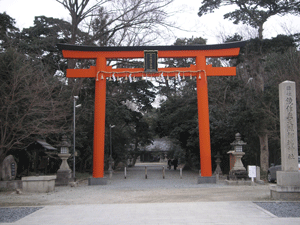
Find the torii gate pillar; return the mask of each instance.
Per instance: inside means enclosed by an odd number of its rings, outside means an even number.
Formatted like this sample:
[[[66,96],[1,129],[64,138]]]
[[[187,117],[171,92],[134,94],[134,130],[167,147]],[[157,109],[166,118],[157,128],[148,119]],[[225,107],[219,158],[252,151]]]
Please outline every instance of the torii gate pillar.
[[[94,114],[94,142],[93,161],[93,178],[89,180],[89,185],[100,184],[106,184],[106,179],[104,179],[104,156],[105,134],[105,126],[106,92],[106,79],[98,79],[95,83],[95,104],[94,109],[95,107]],[[105,70],[106,66],[106,61],[105,57],[98,57],[96,61],[96,70],[101,71]],[[96,179],[101,178],[103,179]]]
[[[199,142],[200,150],[200,156],[201,174],[198,178],[198,183],[216,183],[215,177],[212,177],[211,153],[210,134],[209,116],[208,97],[207,75],[204,72],[201,79],[197,78],[197,89],[198,111]],[[206,70],[206,60],[205,56],[197,56],[196,59],[196,64],[197,70]]]
[[[186,68],[158,68],[158,72],[148,73],[149,76],[156,77],[161,76],[162,73],[169,76],[177,76],[179,71],[182,75],[189,76],[196,76],[197,84],[198,111],[199,133],[200,156],[201,174],[197,183],[213,183],[217,181],[212,175],[210,135],[208,97],[207,76],[232,76],[236,75],[236,67],[213,67],[210,65],[206,65],[206,57],[233,57],[239,54],[240,47],[244,46],[246,42],[231,43],[216,45],[178,46],[147,46],[125,47],[106,47],[80,46],[63,44],[59,44],[58,47],[62,51],[65,58],[76,59],[96,59],[96,66],[92,66],[88,69],[67,69],[67,78],[79,78],[88,77],[96,79],[95,84],[94,138],[93,165],[93,177],[89,181],[90,186],[108,183],[104,177],[104,156],[105,134],[105,113],[106,91],[106,78],[110,76],[114,73],[119,77],[126,77],[132,74],[137,77],[142,77],[145,73],[144,68],[120,68],[114,69],[107,65],[107,59],[124,58],[144,58],[144,50],[156,50],[159,58],[196,58],[196,64]]]

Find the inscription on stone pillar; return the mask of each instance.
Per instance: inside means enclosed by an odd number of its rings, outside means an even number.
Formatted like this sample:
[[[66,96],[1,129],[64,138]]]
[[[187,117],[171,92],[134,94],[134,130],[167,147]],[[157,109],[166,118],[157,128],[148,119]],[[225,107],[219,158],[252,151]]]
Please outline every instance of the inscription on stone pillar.
[[[289,81],[284,81],[279,86],[280,110],[280,124],[281,146],[281,153],[282,171],[298,171],[298,152],[297,133],[297,129],[296,98],[296,89],[295,82]]]

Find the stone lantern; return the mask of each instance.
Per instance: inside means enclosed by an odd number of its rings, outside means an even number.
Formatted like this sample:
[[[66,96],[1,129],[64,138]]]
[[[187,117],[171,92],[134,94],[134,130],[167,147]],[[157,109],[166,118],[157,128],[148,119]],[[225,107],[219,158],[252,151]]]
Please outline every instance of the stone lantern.
[[[71,146],[67,139],[67,137],[65,134],[62,138],[62,141],[60,145],[58,146],[60,150],[60,153],[57,155],[62,159],[62,163],[58,171],[57,172],[56,186],[66,186],[68,185],[71,178],[71,172],[72,172],[67,162],[68,158],[72,155],[69,152],[69,147]]]
[[[246,178],[248,177],[246,169],[243,164],[241,160],[241,159],[245,154],[243,151],[243,146],[248,144],[241,140],[241,134],[239,133],[238,132],[235,136],[235,141],[234,141],[230,144],[235,148],[227,153],[230,154],[231,162],[232,165],[234,162],[234,166],[230,168],[229,178],[232,179]]]
[[[218,150],[217,155],[213,156],[217,159],[215,161],[217,166],[216,167],[216,168],[214,172],[215,175],[219,174],[217,175],[223,175],[220,165],[221,161],[222,162],[221,160],[222,156],[221,156],[219,151]]]

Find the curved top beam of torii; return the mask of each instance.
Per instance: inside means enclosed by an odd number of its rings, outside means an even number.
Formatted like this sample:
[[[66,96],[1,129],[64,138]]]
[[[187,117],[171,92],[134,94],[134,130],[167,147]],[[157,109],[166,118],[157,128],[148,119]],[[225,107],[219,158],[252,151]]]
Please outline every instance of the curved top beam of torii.
[[[240,47],[242,47],[246,44],[246,40],[240,42],[236,42],[213,45],[196,45],[174,46],[145,46],[113,47],[84,46],[65,44],[57,44],[58,48],[62,51],[64,58],[73,59],[96,59],[102,57],[106,59],[123,58],[144,58],[144,51],[151,50],[156,50],[158,53],[158,58],[195,58],[199,56],[216,58],[219,57],[233,57],[239,54]],[[92,66],[88,69],[67,69],[67,77],[71,78],[90,77],[96,78],[96,74],[103,73],[106,77],[109,75],[104,73],[118,73],[119,78],[127,76],[132,72],[135,77],[143,76],[146,72],[141,68],[120,68],[114,69],[108,65],[100,71],[94,66]],[[207,64],[206,68],[202,68],[201,72],[205,70],[206,76],[232,76],[236,75],[236,71],[235,67],[213,67]],[[176,76],[180,72],[187,76],[196,76],[199,71],[194,64],[189,67],[185,68],[158,68],[158,72],[163,72],[169,76]],[[152,76],[159,76],[159,74],[152,74]]]
[[[205,182],[212,177],[211,152],[210,145],[209,117],[208,102],[207,76],[232,76],[236,75],[236,67],[214,67],[206,64],[206,58],[229,57],[238,56],[240,49],[247,43],[244,41],[238,42],[214,45],[197,45],[175,46],[143,46],[121,47],[109,47],[83,46],[64,44],[57,44],[58,48],[62,51],[64,58],[75,59],[96,59],[96,66],[92,66],[88,69],[67,69],[67,77],[72,78],[88,77],[92,78],[96,78],[95,87],[94,136],[93,169],[93,179],[91,183],[98,183],[97,178],[104,178],[104,152],[105,130],[105,110],[106,88],[106,78],[115,74],[119,77],[125,77],[133,75],[138,77],[147,76],[178,76],[180,72],[182,76],[197,76],[198,119],[199,123],[199,138],[200,154],[201,176],[205,178]],[[195,65],[190,65],[190,67],[172,68],[155,68],[154,72],[148,72],[146,68],[113,68],[107,65],[107,59],[124,58],[143,58],[147,59],[145,51],[156,51],[155,59],[160,58],[195,58]]]
[[[120,46],[110,47],[88,46],[79,45],[63,44],[59,44],[57,45],[59,49],[60,50],[81,51],[93,51],[91,52],[100,51],[141,51],[148,50],[169,51],[177,51],[198,50],[218,50],[222,49],[239,48],[244,46],[247,42],[248,41],[242,41],[238,42],[234,42],[221,44],[207,45],[186,45],[174,46],[176,45],[168,46]]]
[[[84,46],[65,44],[57,44],[58,48],[62,51],[65,58],[81,58],[89,59],[96,58],[100,55],[104,56],[107,58],[144,58],[144,50],[154,50],[158,51],[158,57],[164,58],[173,57],[177,57],[181,58],[188,57],[197,57],[201,51],[201,55],[205,55],[205,57],[226,57],[237,56],[239,52],[240,47],[242,47],[246,44],[246,41],[236,42],[222,44],[212,45],[196,45],[174,46],[147,46],[109,47],[88,46]]]

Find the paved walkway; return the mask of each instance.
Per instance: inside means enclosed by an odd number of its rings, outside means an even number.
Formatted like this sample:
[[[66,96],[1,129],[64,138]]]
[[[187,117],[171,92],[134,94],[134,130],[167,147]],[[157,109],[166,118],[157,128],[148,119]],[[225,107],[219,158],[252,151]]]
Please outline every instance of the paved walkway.
[[[180,180],[179,171],[167,170],[165,179],[162,178],[162,165],[151,164],[152,168],[148,167],[148,180],[144,176],[145,169],[143,165],[128,169],[127,178],[125,180],[123,171],[116,171],[107,186],[87,186],[84,182],[75,188],[67,187],[57,187],[54,193],[42,194],[25,194],[19,195],[13,194],[5,196],[0,194],[0,207],[10,208],[14,210],[16,206],[29,207],[40,206],[40,209],[12,223],[0,223],[0,225],[51,225],[62,225],[119,224],[141,225],[168,224],[176,225],[189,224],[228,224],[233,225],[240,224],[287,225],[300,224],[300,217],[280,218],[254,203],[259,201],[270,202],[268,185],[250,186],[227,186],[222,183],[216,184],[196,184],[197,173],[183,171],[183,178]]]
[[[105,224],[109,225],[116,224],[145,225],[162,225],[166,224],[179,225],[185,224],[190,225],[208,224],[223,225],[227,224],[234,225],[258,224],[261,225],[300,225],[300,218],[279,218],[259,207],[255,203],[249,202],[194,202],[190,203],[157,203],[135,204],[115,204],[69,205],[47,206],[13,223],[2,223],[6,225],[12,224],[17,225],[61,225],[86,225]]]

